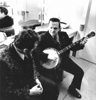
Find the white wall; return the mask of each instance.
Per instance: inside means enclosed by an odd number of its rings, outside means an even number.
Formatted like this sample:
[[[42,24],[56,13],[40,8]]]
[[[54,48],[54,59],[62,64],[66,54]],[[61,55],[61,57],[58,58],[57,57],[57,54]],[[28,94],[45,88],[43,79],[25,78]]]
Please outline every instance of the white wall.
[[[14,3],[13,0],[5,0],[8,2],[10,1],[10,3],[13,8],[15,16],[14,17],[17,15],[18,15],[17,18],[18,16],[22,18],[19,20],[25,21],[29,20],[34,19],[38,20],[39,18],[39,12],[41,11],[41,7],[39,7],[39,2],[43,0],[14,0]]]
[[[79,56],[92,62],[96,63],[96,36],[94,37],[91,38],[91,40],[90,38],[86,44],[86,46],[84,50],[79,53]],[[95,3],[96,5],[96,0],[92,0],[91,8],[89,17],[88,24],[86,32],[87,33],[91,31],[95,31],[96,33],[96,7]]]
[[[76,27],[78,23],[79,23],[79,24],[84,22],[85,20],[86,13],[87,9],[88,3],[89,0],[45,0],[45,14],[48,16],[45,16],[47,21],[47,23],[49,18],[55,16],[53,17],[57,17],[61,19],[61,21],[64,21],[68,23],[73,24],[71,25]]]
[[[26,9],[29,13],[27,17],[27,20],[36,19],[38,20],[39,18],[39,12],[41,11],[41,7],[39,6],[39,2],[42,0],[27,0],[27,2],[26,7],[27,5]]]

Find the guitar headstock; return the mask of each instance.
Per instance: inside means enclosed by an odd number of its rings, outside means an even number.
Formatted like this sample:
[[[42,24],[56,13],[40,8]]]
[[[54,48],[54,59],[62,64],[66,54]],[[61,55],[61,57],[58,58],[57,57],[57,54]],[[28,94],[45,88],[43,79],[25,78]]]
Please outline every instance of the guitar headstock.
[[[94,35],[95,37],[95,32],[91,31],[93,32],[91,32],[86,36],[89,38],[93,37]]]

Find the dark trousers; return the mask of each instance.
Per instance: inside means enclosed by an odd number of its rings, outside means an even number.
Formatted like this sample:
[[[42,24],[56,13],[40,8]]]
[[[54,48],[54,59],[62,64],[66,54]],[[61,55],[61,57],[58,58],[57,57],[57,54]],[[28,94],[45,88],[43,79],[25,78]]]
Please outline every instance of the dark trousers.
[[[42,96],[42,100],[57,100],[58,99],[59,91],[57,85],[54,81],[42,76],[39,78],[41,82],[44,89],[44,90],[41,96]]]
[[[84,73],[84,72],[76,63],[72,61],[72,59],[67,56],[63,56],[61,61],[60,68],[74,75],[74,76],[73,80],[70,86],[73,88],[75,88],[80,89],[82,80]]]

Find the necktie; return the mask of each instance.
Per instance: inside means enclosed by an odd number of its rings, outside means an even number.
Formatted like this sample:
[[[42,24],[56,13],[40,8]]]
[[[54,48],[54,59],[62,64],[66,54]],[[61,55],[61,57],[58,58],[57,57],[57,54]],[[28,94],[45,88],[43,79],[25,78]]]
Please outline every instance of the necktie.
[[[60,49],[60,46],[59,37],[55,36],[53,37],[55,45],[57,49]]]
[[[60,44],[59,39],[59,38],[56,34],[53,38],[55,43],[56,43]]]
[[[56,44],[57,41],[57,37],[55,36],[54,35],[53,39]]]

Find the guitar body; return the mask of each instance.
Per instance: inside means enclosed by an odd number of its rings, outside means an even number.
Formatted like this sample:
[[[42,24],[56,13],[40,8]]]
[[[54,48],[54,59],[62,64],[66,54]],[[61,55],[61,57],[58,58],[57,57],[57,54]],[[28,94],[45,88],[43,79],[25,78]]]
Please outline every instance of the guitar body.
[[[55,68],[60,64],[61,60],[60,55],[59,57],[59,53],[56,49],[52,48],[48,48],[43,51],[43,52],[50,55],[48,56],[54,58],[52,59],[47,59],[49,60],[45,63],[41,62],[42,66],[47,69],[51,69]]]

